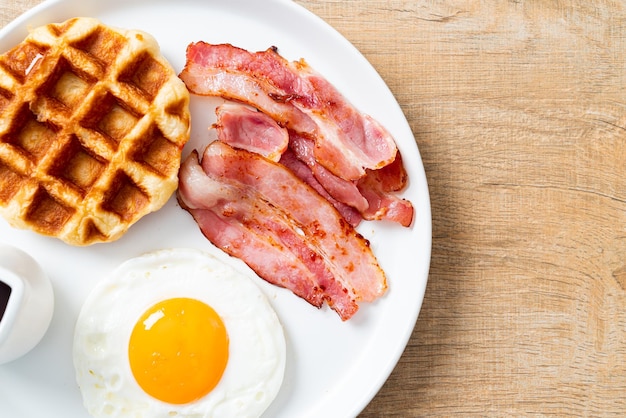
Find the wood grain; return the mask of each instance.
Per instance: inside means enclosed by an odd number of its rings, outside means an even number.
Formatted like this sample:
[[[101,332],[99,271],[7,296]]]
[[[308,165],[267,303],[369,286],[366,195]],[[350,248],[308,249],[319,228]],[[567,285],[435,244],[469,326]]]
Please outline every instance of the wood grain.
[[[461,415],[522,416],[626,416],[626,179],[624,167],[626,160],[626,10],[623,2],[503,1],[360,1],[298,1],[339,30],[361,50],[389,84],[409,120],[426,167],[433,210],[433,252],[429,282],[423,308],[408,347],[392,376],[361,417],[456,416]]]
[[[433,219],[433,249],[430,278],[423,307],[408,347],[392,375],[360,417],[475,416],[626,416],[626,138],[626,3],[618,1],[510,0],[462,1],[296,0],[333,26],[358,47],[385,79],[408,118],[425,165],[431,194]],[[0,3],[0,22],[2,26],[39,0],[11,0]]]

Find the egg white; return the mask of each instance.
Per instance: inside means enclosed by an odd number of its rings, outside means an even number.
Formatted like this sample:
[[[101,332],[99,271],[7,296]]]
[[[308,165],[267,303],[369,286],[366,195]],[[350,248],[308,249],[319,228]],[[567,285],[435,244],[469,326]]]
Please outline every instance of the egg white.
[[[277,395],[283,380],[286,358],[286,346],[283,330],[276,314],[265,296],[254,282],[206,252],[190,249],[172,249],[153,252],[126,261],[97,285],[84,303],[75,326],[73,356],[77,382],[80,388],[84,404],[91,415],[97,418],[104,417],[164,418],[181,417],[259,417]],[[128,360],[128,343],[132,330],[140,316],[149,308],[160,301],[177,297],[191,297],[208,304],[220,315],[229,335],[229,360],[220,382],[209,394],[194,402],[182,405],[169,404],[156,399],[144,392],[133,377]]]

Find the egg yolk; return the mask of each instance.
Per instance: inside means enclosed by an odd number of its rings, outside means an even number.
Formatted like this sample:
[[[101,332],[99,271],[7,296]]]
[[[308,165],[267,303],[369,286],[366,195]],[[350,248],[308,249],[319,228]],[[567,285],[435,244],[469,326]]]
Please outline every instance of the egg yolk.
[[[202,397],[211,391],[217,384],[222,376],[227,364],[229,341],[225,326],[217,313],[207,304],[191,298],[174,298],[159,302],[147,310],[135,325],[129,341],[129,359],[132,372],[137,382],[144,391],[155,398],[168,403],[177,404],[189,403]]]

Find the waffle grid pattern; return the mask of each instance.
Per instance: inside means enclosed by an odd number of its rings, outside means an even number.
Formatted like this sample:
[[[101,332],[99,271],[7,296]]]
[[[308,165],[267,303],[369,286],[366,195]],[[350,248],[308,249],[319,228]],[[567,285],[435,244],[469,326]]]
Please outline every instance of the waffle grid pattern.
[[[162,56],[154,39],[142,32],[113,30],[94,19],[78,18],[59,24],[52,24],[34,30],[26,40],[0,57],[0,211],[14,227],[32,229],[41,234],[55,236],[73,245],[84,245],[115,240],[142,216],[160,208],[175,190],[182,149],[189,136],[189,95],[183,84]]]

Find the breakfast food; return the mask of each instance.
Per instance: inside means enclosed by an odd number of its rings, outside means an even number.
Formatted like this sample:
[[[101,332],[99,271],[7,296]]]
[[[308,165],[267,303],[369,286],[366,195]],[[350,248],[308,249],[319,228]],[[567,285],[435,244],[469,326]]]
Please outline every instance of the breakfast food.
[[[412,203],[396,195],[408,182],[400,153],[391,135],[374,119],[360,112],[345,99],[334,86],[301,60],[292,63],[280,56],[275,48],[253,53],[229,44],[214,45],[202,42],[188,44],[185,66],[179,76],[193,94],[221,97],[235,102],[217,108],[217,138],[204,149],[192,152],[180,166],[178,195],[180,206],[189,211],[206,237],[225,252],[242,260],[266,281],[286,288],[318,308],[326,304],[345,321],[354,316],[361,302],[372,302],[387,293],[387,279],[366,239],[355,230],[362,220],[387,220],[409,227],[413,219]],[[278,147],[286,138],[287,147]]]
[[[2,112],[0,123],[0,212],[13,227],[31,229],[43,235],[56,237],[72,245],[85,245],[116,240],[143,216],[162,207],[176,189],[182,149],[190,136],[189,92],[162,55],[154,38],[145,32],[111,28],[95,19],[82,17],[33,29],[24,41],[0,57],[0,108]]]
[[[277,162],[286,150],[289,142],[289,135],[287,130],[278,125],[274,120],[265,114],[241,104],[233,103],[224,103],[215,109],[217,120],[214,126],[217,132],[217,138],[230,145],[263,155],[264,157]]]
[[[251,280],[207,253],[191,249],[169,249],[146,254],[125,262],[98,284],[84,303],[76,324],[73,351],[76,376],[86,408],[95,417],[189,417],[193,416],[230,417],[259,417],[275,398],[282,383],[286,359],[286,348],[283,330],[273,309],[259,287]]]
[[[217,96],[247,104],[270,116],[279,124],[289,130],[289,147],[309,167],[316,178],[333,198],[358,210],[364,219],[393,221],[408,227],[413,220],[413,206],[406,200],[398,198],[394,193],[405,187],[407,179],[404,170],[385,170],[374,177],[376,181],[394,174],[399,177],[385,180],[385,184],[394,183],[399,185],[394,191],[376,186],[371,194],[372,180],[362,181],[372,173],[395,163],[396,167],[402,168],[401,158],[393,137],[373,118],[359,111],[329,82],[315,71],[303,60],[290,62],[280,56],[275,48],[253,53],[229,44],[212,44],[197,42],[188,45],[185,66],[179,76],[193,94]]]
[[[186,65],[180,75],[192,92],[200,94],[213,94],[217,92],[232,99],[246,102],[271,115],[278,121],[294,131],[314,138],[316,159],[335,174],[348,180],[360,179],[367,169],[376,169],[392,162],[396,155],[397,147],[391,135],[373,119],[354,108],[326,79],[315,72],[304,60],[289,62],[277,53],[275,48],[253,53],[227,44],[215,45],[201,42],[188,45]]]
[[[312,187],[333,205],[350,225],[357,226],[363,218],[356,208],[360,207],[364,209],[368,208],[368,203],[354,183],[346,181],[335,176],[323,167],[316,163],[312,152],[312,148],[308,147],[310,141],[282,127],[273,119],[262,112],[251,110],[247,105],[236,103],[227,103],[216,107],[217,121],[214,125],[217,131],[217,139],[231,146],[260,154],[273,161],[279,162],[307,184]]]
[[[235,149],[220,141],[214,141],[205,149],[201,163],[195,151],[182,163],[178,193],[180,204],[192,214],[206,237],[221,249],[245,261],[255,272],[268,281],[289,289],[315,306],[320,307],[325,301],[346,321],[358,310],[357,301],[370,302],[383,295],[387,288],[386,278],[371,250],[368,242],[343,220],[337,211],[320,195],[310,188],[283,166],[254,153]]]

